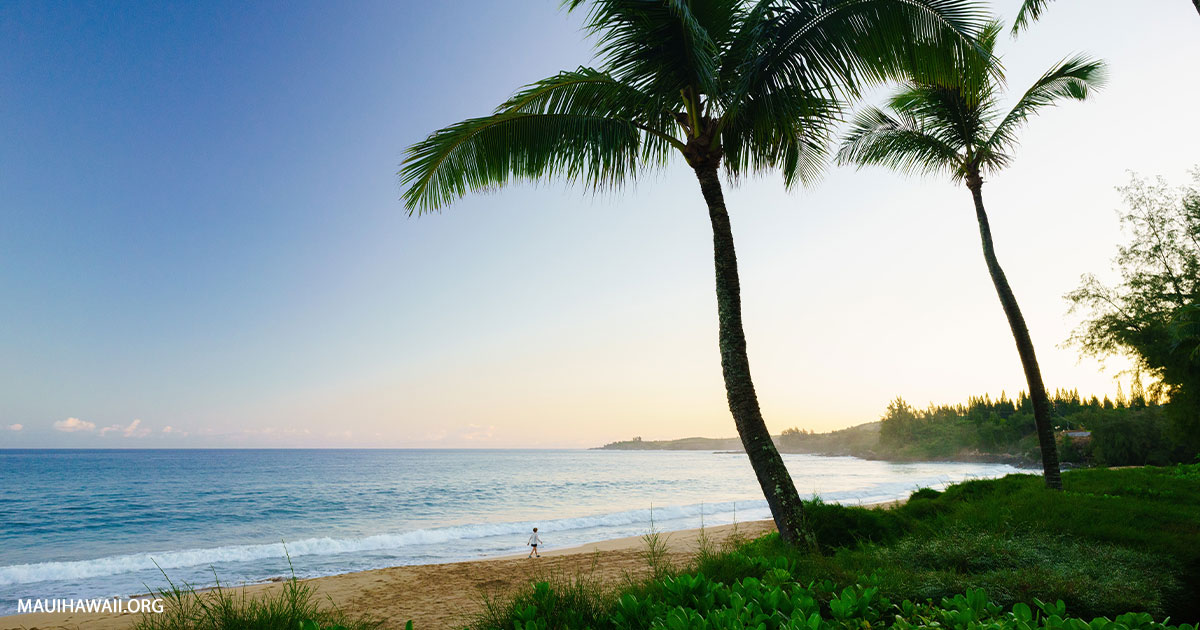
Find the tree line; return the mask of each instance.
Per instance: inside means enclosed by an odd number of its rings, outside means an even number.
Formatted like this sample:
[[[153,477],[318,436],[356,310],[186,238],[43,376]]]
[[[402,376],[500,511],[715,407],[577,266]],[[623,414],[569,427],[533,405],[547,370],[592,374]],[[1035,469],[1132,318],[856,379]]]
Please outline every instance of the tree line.
[[[1183,435],[1173,429],[1162,401],[1135,377],[1128,396],[1119,390],[1115,398],[1081,397],[1077,390],[1058,390],[1050,397],[1052,424],[1062,462],[1085,465],[1117,466],[1154,464],[1158,465],[1190,461],[1197,455]],[[1015,398],[982,396],[970,398],[965,404],[931,405],[924,409],[915,408],[899,397],[890,403],[881,419],[877,452],[901,459],[926,459],[947,458],[966,453],[1016,456],[1026,460],[1037,460],[1038,443],[1034,428],[1032,400],[1024,391]]]

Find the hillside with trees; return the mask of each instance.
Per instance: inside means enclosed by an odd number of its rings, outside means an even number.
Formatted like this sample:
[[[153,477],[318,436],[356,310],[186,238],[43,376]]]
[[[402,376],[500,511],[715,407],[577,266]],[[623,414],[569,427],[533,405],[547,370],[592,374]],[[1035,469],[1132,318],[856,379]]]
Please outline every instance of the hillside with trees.
[[[966,403],[915,408],[900,397],[890,403],[880,420],[822,434],[794,426],[773,437],[781,452],[854,457],[895,461],[992,461],[1034,466],[1040,458],[1031,400],[1023,391],[1015,399],[1003,394],[994,399],[986,395],[970,398]],[[1054,430],[1063,462],[1072,464],[1110,466],[1156,464],[1190,461],[1197,453],[1185,441],[1177,439],[1166,406],[1135,377],[1127,397],[1119,387],[1115,398],[1081,397],[1077,391],[1058,390],[1051,398]],[[604,450],[693,450],[736,451],[742,448],[737,438],[693,438],[655,441],[638,438],[606,444]]]

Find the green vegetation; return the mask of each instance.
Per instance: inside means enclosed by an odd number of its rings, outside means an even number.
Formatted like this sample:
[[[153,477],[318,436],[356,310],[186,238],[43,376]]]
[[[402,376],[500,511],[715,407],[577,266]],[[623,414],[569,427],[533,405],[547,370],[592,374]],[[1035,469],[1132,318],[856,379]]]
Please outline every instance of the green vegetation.
[[[918,410],[899,397],[890,404],[881,420],[827,433],[818,433],[790,427],[774,438],[781,452],[852,456],[895,461],[991,461],[1028,465],[1038,461],[1039,453],[1031,400],[1022,392],[1014,400],[1003,394],[994,399],[986,395],[969,399],[966,404],[934,405]],[[1061,461],[1072,464],[1102,466],[1151,465],[1192,462],[1197,449],[1181,439],[1169,419],[1168,409],[1134,377],[1128,399],[1119,389],[1115,400],[1109,397],[1084,399],[1075,391],[1058,390],[1050,399],[1052,407],[1051,422],[1056,432]],[[735,450],[741,446],[736,439],[691,438],[667,441],[628,440],[604,445],[606,449],[711,450]],[[1067,431],[1084,431],[1090,435],[1071,437]]]
[[[972,399],[965,405],[931,406],[924,410],[914,409],[898,397],[890,406],[882,420],[876,456],[897,459],[944,459],[980,454],[1005,455],[1014,459],[1031,459],[1037,451],[1031,401],[1022,393],[1015,401],[1003,396],[994,401],[986,396]],[[1135,379],[1130,400],[1119,394],[1115,402],[1108,398],[1083,400],[1077,392],[1058,391],[1052,399],[1052,425],[1058,433],[1063,462],[1105,466],[1161,464],[1192,461],[1196,451],[1177,439],[1169,429],[1166,412],[1156,399],[1145,394],[1139,380]],[[1091,432],[1089,436],[1073,438],[1063,432],[1071,430]]]
[[[300,582],[293,576],[273,593],[259,596],[248,596],[244,589],[231,590],[220,586],[207,590],[197,590],[187,585],[178,586],[173,583],[166,589],[156,591],[154,595],[164,600],[163,613],[144,613],[131,630],[377,630],[385,624],[380,620],[374,620],[365,616],[353,617],[317,599],[313,587]]]
[[[1022,467],[1037,461],[1039,452],[1031,399],[1022,392],[1016,398],[983,396],[973,397],[964,404],[933,404],[923,409],[914,408],[902,398],[895,398],[881,420],[826,433],[814,433],[795,426],[774,437],[780,451],[820,455],[848,455],[876,460],[903,461],[987,461],[1012,463]],[[1194,461],[1196,447],[1181,438],[1170,418],[1169,409],[1135,377],[1128,398],[1118,389],[1116,398],[1082,398],[1077,391],[1060,390],[1050,397],[1052,426],[1056,433],[1061,460],[1079,466],[1153,466]],[[689,438],[673,440],[627,440],[604,445],[604,449],[708,450],[733,450],[739,447],[736,439]],[[1067,431],[1088,433],[1073,438]]]
[[[1191,185],[1173,189],[1161,180],[1150,182],[1134,177],[1130,184],[1120,189],[1129,209],[1120,217],[1132,240],[1120,248],[1114,262],[1122,281],[1113,288],[1086,274],[1079,288],[1067,295],[1074,309],[1088,315],[1071,339],[1084,353],[1100,357],[1120,353],[1132,358],[1140,370],[1154,377],[1153,391],[1167,399],[1166,410],[1171,422],[1171,438],[1194,452],[1200,448],[1200,169],[1196,169]]]
[[[672,159],[682,158],[697,179],[712,230],[721,364],[729,408],[743,445],[782,537],[795,544],[814,545],[799,496],[763,420],[751,375],[742,320],[738,264],[722,181],[759,174],[780,172],[787,187],[814,180],[822,171],[834,125],[847,105],[865,87],[918,72],[946,78],[955,75],[951,60],[980,54],[974,42],[985,20],[981,5],[970,0],[907,0],[900,2],[849,0],[792,1],[693,0],[689,2],[639,2],[592,0],[584,27],[596,41],[600,67],[568,70],[526,86],[487,116],[466,120],[440,130],[410,148],[400,174],[409,213],[438,210],[470,191],[491,190],[517,180],[565,179],[595,189],[618,189],[644,172],[661,169]],[[566,0],[568,11],[579,10],[584,0]]]
[[[471,629],[632,628],[739,628],[841,630],[886,627],[901,629],[936,626],[954,629],[1073,630],[1163,629],[1168,620],[1195,622],[1200,616],[1200,545],[1200,464],[1163,468],[1067,471],[1062,492],[1050,491],[1033,475],[1012,475],[1002,479],[969,481],[940,492],[920,489],[905,505],[887,511],[810,502],[808,509],[823,546],[820,554],[797,549],[773,534],[722,551],[703,547],[692,566],[611,590],[584,578],[540,582],[509,599],[493,600]]]

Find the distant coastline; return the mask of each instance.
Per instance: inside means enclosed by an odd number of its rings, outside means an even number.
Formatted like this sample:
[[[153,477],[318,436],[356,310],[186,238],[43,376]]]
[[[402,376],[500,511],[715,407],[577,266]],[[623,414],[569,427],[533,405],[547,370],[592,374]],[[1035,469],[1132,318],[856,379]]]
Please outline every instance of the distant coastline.
[[[1032,465],[1038,463],[1026,454],[1013,452],[984,452],[973,449],[960,449],[953,452],[935,454],[915,453],[911,450],[898,451],[881,445],[879,437],[882,422],[876,421],[825,433],[814,433],[790,430],[772,437],[780,452],[788,454],[806,454],[824,456],[850,456],[868,460],[906,462],[925,461],[946,461],[1008,464],[1019,467]],[[590,450],[644,450],[744,452],[740,439],[735,437],[723,438],[691,437],[668,440],[646,440],[636,437],[632,439],[612,442]]]

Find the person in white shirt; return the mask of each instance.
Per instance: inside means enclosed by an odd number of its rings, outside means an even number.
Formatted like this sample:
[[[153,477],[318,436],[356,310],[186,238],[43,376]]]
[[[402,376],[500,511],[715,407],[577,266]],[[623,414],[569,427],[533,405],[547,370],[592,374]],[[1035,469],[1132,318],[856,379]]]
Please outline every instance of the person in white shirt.
[[[534,527],[531,535],[527,543],[532,547],[531,551],[528,557],[540,557],[540,553],[538,553],[538,545],[542,543],[542,542],[538,533],[538,528]]]

